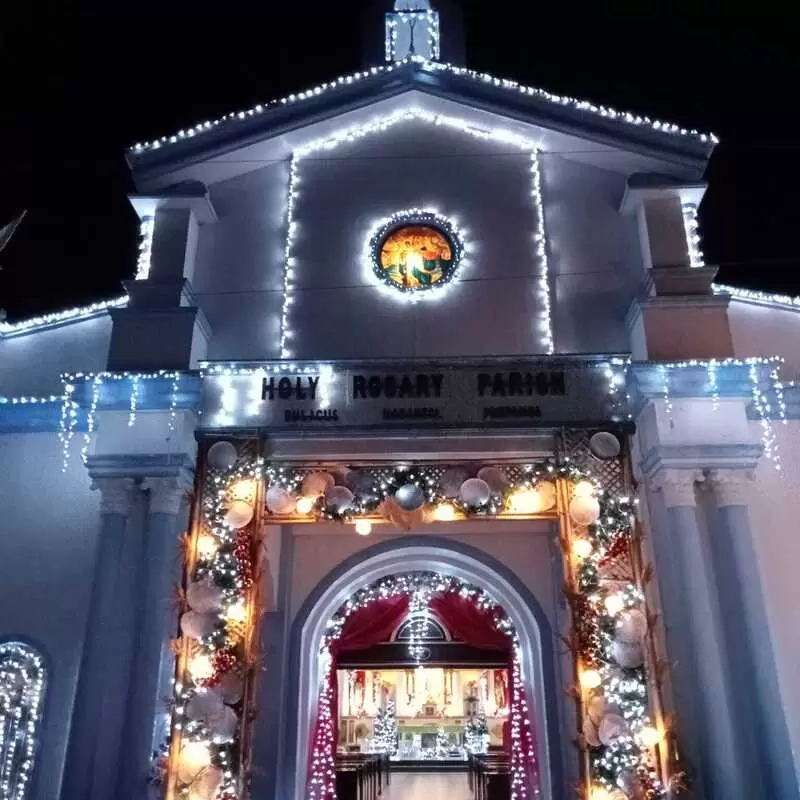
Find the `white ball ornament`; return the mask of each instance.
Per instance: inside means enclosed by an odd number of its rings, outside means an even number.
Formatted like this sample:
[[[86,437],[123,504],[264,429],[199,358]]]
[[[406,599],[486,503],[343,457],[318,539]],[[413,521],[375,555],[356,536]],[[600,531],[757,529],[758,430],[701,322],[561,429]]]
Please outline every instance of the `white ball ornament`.
[[[210,766],[210,751],[208,745],[202,742],[194,741],[188,741],[183,746],[180,752],[178,763],[178,776],[180,781],[187,784],[192,783],[201,772]]]
[[[307,496],[318,497],[325,494],[327,490],[333,487],[335,483],[333,476],[326,472],[319,471],[310,474],[303,480],[302,487],[302,494]]]
[[[590,496],[576,496],[571,501],[569,505],[569,514],[571,518],[577,525],[586,526],[595,523],[600,515],[600,507],[597,499]]]
[[[232,740],[236,732],[238,725],[238,718],[234,710],[227,706],[224,706],[221,712],[213,718],[208,720],[208,726],[211,733],[215,740],[219,742],[228,742]]]
[[[236,448],[232,443],[225,441],[220,441],[211,446],[207,455],[207,461],[212,468],[220,471],[224,471],[232,468],[236,462],[237,458],[237,452]]]
[[[468,476],[465,470],[458,468],[450,468],[444,472],[439,482],[439,487],[443,495],[447,497],[459,497],[461,486],[466,481]]]
[[[641,643],[647,632],[647,619],[645,613],[638,609],[637,608],[627,609],[619,613],[615,630],[615,638],[620,642],[627,644],[636,644]]]
[[[406,511],[414,511],[422,507],[425,502],[425,496],[423,490],[418,486],[412,483],[401,485],[394,494],[394,499],[398,506]]]
[[[266,504],[270,512],[277,515],[284,515],[292,513],[295,509],[296,502],[288,490],[279,486],[270,486],[266,493]]]
[[[337,513],[342,513],[350,508],[355,498],[353,492],[345,486],[334,486],[325,491],[325,500],[327,507]]]
[[[488,484],[480,478],[473,478],[465,481],[460,488],[459,495],[461,499],[467,506],[476,507],[483,506],[487,504],[491,496],[491,490]]]
[[[222,676],[216,690],[219,694],[226,705],[234,705],[240,702],[244,693],[244,681],[242,676],[233,669]]]
[[[192,610],[203,614],[218,611],[221,605],[221,594],[219,588],[213,584],[210,580],[201,580],[190,583],[187,588],[186,595],[188,604]]]
[[[540,497],[542,510],[546,510],[553,507],[556,501],[556,489],[553,483],[549,481],[540,481],[536,483],[535,487],[538,492]]]
[[[181,616],[180,623],[180,628],[183,635],[193,639],[200,639],[211,635],[217,627],[219,619],[216,613],[202,613],[192,610],[186,612]]]
[[[603,745],[608,746],[620,737],[628,733],[629,728],[624,718],[617,714],[610,713],[605,715],[600,724],[598,731],[599,738]]]
[[[190,787],[188,796],[189,800],[214,800],[217,796],[223,782],[224,777],[222,770],[214,766],[208,766],[199,773],[192,782]]]
[[[231,502],[225,514],[224,518],[227,525],[233,529],[237,530],[246,527],[252,519],[255,511],[249,502],[241,500],[236,500]]]
[[[493,492],[502,492],[508,484],[508,480],[505,474],[499,467],[488,466],[480,469],[477,474],[478,479],[484,480]]]
[[[624,668],[631,669],[641,667],[645,660],[644,649],[641,644],[627,644],[616,640],[612,645],[612,656],[618,665]]]
[[[215,691],[202,691],[194,695],[188,702],[186,706],[186,712],[191,721],[207,723],[222,714],[226,707],[218,693]]]
[[[334,480],[334,484],[340,486],[349,486],[349,482],[348,478],[351,471],[348,467],[339,465],[331,469],[330,474]]]

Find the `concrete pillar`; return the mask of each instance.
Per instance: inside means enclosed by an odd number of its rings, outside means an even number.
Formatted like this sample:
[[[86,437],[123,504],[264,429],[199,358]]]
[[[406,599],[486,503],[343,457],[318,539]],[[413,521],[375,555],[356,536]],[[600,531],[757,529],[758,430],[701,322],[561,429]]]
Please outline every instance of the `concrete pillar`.
[[[98,547],[86,634],[70,734],[62,799],[67,800],[106,800],[113,797],[124,725],[125,707],[133,653],[133,610],[135,606],[135,578],[139,554],[137,538],[128,521],[138,489],[133,478],[96,478],[91,487],[101,492],[101,521]]]
[[[170,640],[177,635],[177,613],[173,588],[179,583],[182,566],[180,537],[185,525],[187,492],[191,489],[191,475],[181,473],[176,477],[146,478],[142,487],[149,492],[149,505],[144,534],[144,550],[138,585],[139,617],[131,683],[127,701],[126,723],[117,796],[121,800],[140,800],[146,796],[152,753],[161,743],[168,730],[165,720],[170,694],[170,680],[174,671],[174,658],[169,649]]]
[[[721,606],[726,610],[723,623],[732,678],[736,696],[738,725],[744,740],[750,770],[762,783],[758,796],[789,800],[798,799],[798,789],[785,714],[782,705],[776,669],[775,651],[771,640],[754,540],[747,508],[748,496],[753,489],[754,477],[752,471],[740,469],[716,469],[709,472],[709,479],[717,509],[716,529],[712,538],[712,551]]]
[[[661,469],[653,476],[651,486],[662,493],[665,512],[666,530],[659,532],[660,549],[669,551],[669,560],[659,557],[659,586],[662,600],[670,656],[677,661],[672,670],[673,691],[679,738],[685,752],[694,797],[724,800],[753,798],[761,795],[753,791],[753,775],[749,773],[740,743],[739,730],[743,722],[738,713],[738,705],[729,673],[708,537],[700,524],[697,506],[697,485],[703,476],[697,469]]]

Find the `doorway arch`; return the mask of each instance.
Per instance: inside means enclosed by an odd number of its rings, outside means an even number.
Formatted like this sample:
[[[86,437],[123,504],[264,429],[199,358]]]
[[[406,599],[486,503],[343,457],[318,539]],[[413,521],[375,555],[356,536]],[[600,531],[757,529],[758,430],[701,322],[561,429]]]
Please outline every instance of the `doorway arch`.
[[[285,768],[282,796],[303,800],[312,712],[316,704],[322,675],[318,655],[320,643],[327,622],[356,590],[390,574],[417,571],[438,571],[482,587],[504,608],[514,622],[519,638],[523,676],[528,696],[534,698],[532,720],[537,732],[537,756],[539,764],[542,800],[551,800],[559,795],[558,787],[563,785],[563,769],[558,708],[559,688],[555,674],[554,638],[551,624],[538,600],[508,567],[479,549],[445,537],[410,535],[383,541],[355,554],[341,563],[320,581],[303,604],[292,624],[290,642],[290,663],[294,665],[287,687],[288,722],[284,756],[278,760]]]

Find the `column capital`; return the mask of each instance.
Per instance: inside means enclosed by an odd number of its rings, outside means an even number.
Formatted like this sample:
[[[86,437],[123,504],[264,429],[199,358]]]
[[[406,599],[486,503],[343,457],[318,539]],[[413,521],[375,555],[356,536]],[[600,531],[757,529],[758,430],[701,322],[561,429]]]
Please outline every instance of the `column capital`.
[[[755,474],[753,470],[745,469],[715,469],[708,472],[707,480],[713,490],[718,507],[740,505],[748,505],[749,494],[755,482]]]
[[[162,477],[147,477],[142,484],[143,489],[150,492],[149,509],[149,514],[165,514],[176,516],[181,510],[186,499],[192,488],[192,482],[188,475],[179,474],[174,476]]]
[[[704,480],[703,472],[696,469],[659,469],[650,479],[651,488],[662,491],[666,507],[674,507],[683,506],[694,507],[696,503],[695,489],[696,485]]]
[[[91,489],[101,491],[101,513],[128,516],[131,510],[136,482],[131,478],[92,478]]]

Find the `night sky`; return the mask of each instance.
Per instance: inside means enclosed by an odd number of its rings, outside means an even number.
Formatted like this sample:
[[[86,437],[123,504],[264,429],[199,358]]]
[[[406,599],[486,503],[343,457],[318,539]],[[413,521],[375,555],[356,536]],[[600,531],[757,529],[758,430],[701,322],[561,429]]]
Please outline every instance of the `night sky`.
[[[96,8],[63,0],[23,3],[11,1],[0,30],[0,225],[26,207],[29,213],[9,247],[0,256],[0,305],[11,319],[118,295],[135,268],[137,222],[125,196],[132,189],[124,157],[125,147],[361,68],[363,11],[376,2],[218,2],[98,3]],[[595,3],[585,12],[582,4],[536,0],[462,0],[469,67],[519,81],[716,133],[721,139],[708,170],[710,189],[700,214],[706,260],[721,266],[717,281],[800,295],[797,220],[800,142],[795,123],[800,65],[800,13],[789,3],[742,4],[741,12],[728,3],[705,8],[699,3]]]

